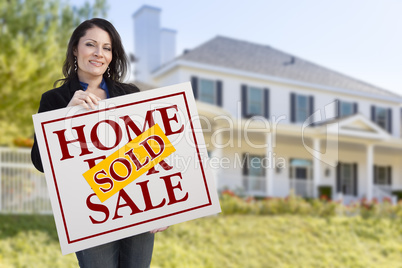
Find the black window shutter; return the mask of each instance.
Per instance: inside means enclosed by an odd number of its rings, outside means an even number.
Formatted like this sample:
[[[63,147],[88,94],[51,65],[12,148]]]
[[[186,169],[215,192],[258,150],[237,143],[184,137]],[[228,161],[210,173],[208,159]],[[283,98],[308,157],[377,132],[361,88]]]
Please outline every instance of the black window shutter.
[[[191,81],[194,97],[196,99],[198,99],[198,78],[194,76],[191,77]]]
[[[290,107],[291,121],[292,123],[296,122],[296,95],[295,93],[291,93],[290,96]]]
[[[222,81],[218,80],[217,82],[216,80],[216,87],[217,93],[216,91],[217,97],[217,105],[221,107],[222,107]]]
[[[354,187],[353,192],[354,196],[357,196],[358,191],[357,186],[358,188],[358,172],[357,167],[358,169],[357,163],[354,163],[353,166],[353,185]]]
[[[387,167],[387,171],[388,179],[387,177],[388,182],[388,186],[389,184],[391,187],[392,183],[392,167],[390,166]]]
[[[341,112],[340,107],[340,101],[339,99],[335,99],[335,118],[339,118],[340,116],[340,110]]]
[[[358,104],[359,103],[355,102],[353,104],[353,114],[357,114],[358,112]]]
[[[242,115],[243,117],[247,117],[247,87],[246,85],[241,85],[241,93],[242,109]]]
[[[375,106],[372,105],[371,108],[371,120],[375,122]]]
[[[377,171],[378,168],[375,164],[373,167],[373,176],[374,184],[378,184],[378,180]]]
[[[313,115],[314,111],[314,96],[309,96],[309,116]],[[311,116],[310,121],[311,125],[314,125],[315,121],[314,123],[314,118],[312,117]]]
[[[244,162],[243,171],[243,176],[248,176],[248,171],[249,157],[249,153],[243,153],[243,164]]]
[[[264,88],[264,116],[268,119],[269,119],[270,113],[269,114],[270,107],[269,103],[270,103],[269,101],[270,97],[269,90],[268,88]]]
[[[390,107],[388,110],[388,131],[391,135],[392,133],[392,110]]]
[[[336,191],[337,193],[342,192],[341,185],[341,162],[338,162],[336,169]]]

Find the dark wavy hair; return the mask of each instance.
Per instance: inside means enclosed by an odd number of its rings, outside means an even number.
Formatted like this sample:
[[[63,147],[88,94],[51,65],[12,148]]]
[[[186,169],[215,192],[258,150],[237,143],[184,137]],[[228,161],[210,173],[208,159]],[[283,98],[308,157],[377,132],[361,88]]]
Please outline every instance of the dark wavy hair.
[[[63,84],[71,80],[76,74],[74,70],[74,56],[73,51],[77,48],[80,38],[86,34],[87,30],[96,27],[98,27],[108,33],[111,39],[112,45],[112,60],[109,65],[110,71],[109,70],[110,75],[109,79],[111,79],[118,82],[122,82],[127,72],[128,68],[128,59],[122,44],[120,35],[112,24],[108,21],[104,19],[98,18],[92,18],[94,19],[87,20],[83,22],[75,29],[70,38],[68,45],[66,54],[66,58],[63,65],[62,71],[65,78],[55,81],[54,86],[56,86],[59,82]],[[104,74],[105,78],[107,76],[106,71]]]

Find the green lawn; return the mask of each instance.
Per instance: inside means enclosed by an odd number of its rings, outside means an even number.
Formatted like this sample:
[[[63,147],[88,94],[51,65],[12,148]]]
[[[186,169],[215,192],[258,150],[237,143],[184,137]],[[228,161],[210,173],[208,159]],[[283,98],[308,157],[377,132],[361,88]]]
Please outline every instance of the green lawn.
[[[369,219],[338,217],[322,218],[307,216],[264,216],[242,215],[221,215],[196,220],[172,226],[166,232],[157,233],[152,267],[293,267],[402,267],[402,221],[394,219]],[[0,267],[78,267],[74,253],[62,257],[52,216],[16,216],[0,215]]]

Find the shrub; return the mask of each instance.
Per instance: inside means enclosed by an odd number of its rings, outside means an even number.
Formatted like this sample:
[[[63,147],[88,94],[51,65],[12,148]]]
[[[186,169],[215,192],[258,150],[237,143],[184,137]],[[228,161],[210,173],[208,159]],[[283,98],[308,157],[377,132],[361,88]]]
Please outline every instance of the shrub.
[[[223,214],[228,215],[238,214],[243,215],[295,215],[321,217],[326,218],[336,216],[360,216],[365,219],[372,218],[379,218],[402,219],[402,200],[396,205],[392,205],[392,201],[386,198],[380,202],[374,198],[370,203],[364,198],[358,202],[346,205],[329,200],[326,195],[322,195],[320,199],[311,199],[307,200],[301,197],[291,194],[285,198],[274,198],[256,199],[252,197],[241,197],[229,190],[224,190],[220,196],[220,202]]]

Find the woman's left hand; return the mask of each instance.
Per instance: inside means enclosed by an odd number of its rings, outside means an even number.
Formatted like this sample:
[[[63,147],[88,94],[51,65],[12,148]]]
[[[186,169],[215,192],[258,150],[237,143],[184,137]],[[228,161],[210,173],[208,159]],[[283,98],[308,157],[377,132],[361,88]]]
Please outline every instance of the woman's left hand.
[[[164,231],[165,230],[169,228],[169,226],[165,227],[163,227],[161,228],[155,229],[149,232],[154,234],[155,234],[155,233]]]

